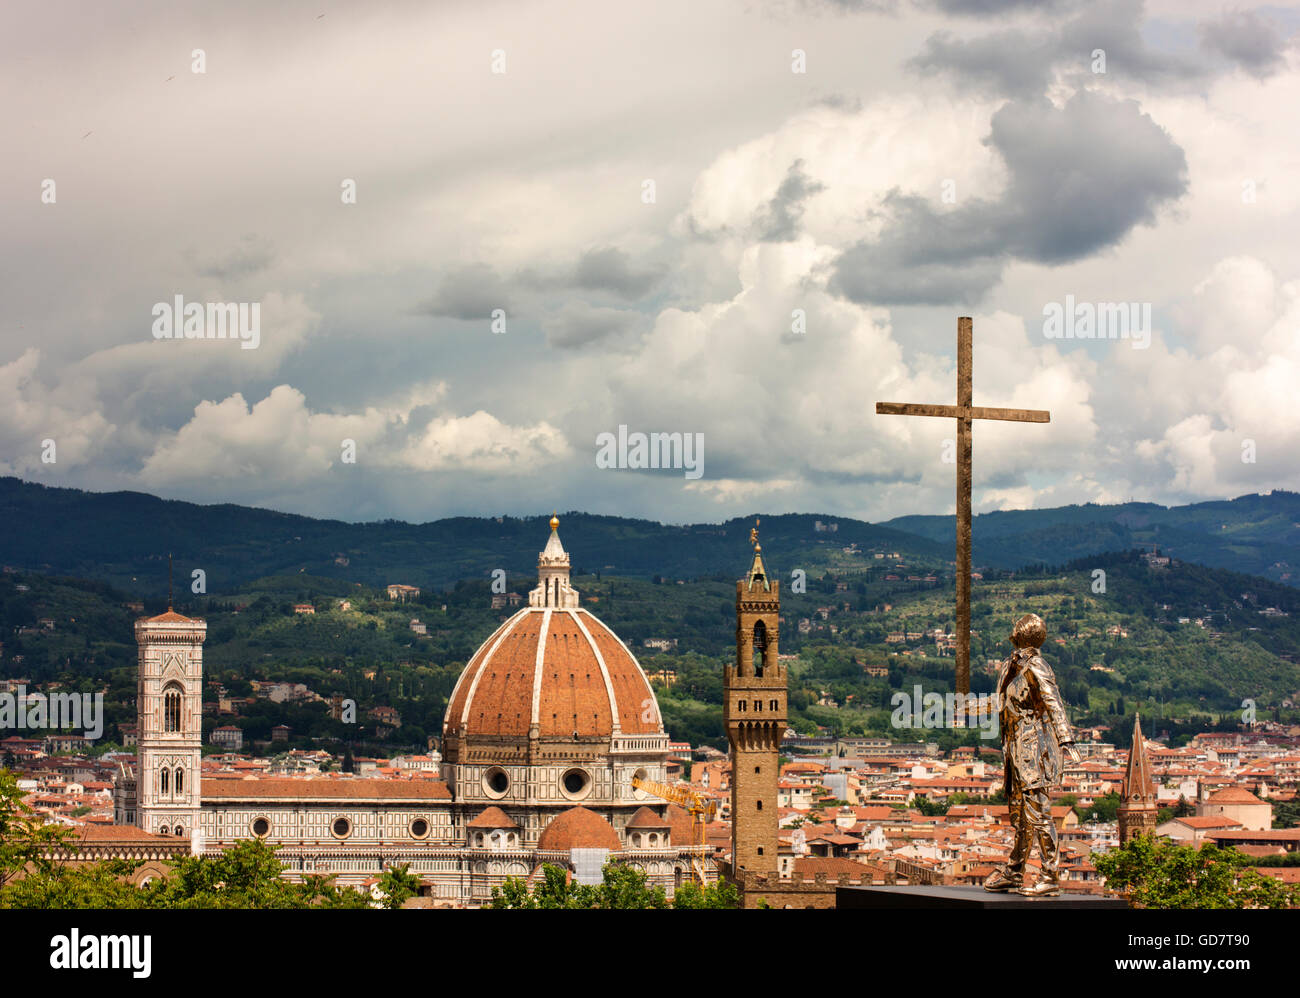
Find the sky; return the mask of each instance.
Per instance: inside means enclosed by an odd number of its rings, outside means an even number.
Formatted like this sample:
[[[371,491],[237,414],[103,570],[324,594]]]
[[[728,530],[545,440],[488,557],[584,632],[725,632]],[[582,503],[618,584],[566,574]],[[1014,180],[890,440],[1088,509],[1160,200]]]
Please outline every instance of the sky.
[[[604,2],[136,3],[78,5],[44,1],[0,8],[0,475],[97,491],[129,489],[202,503],[232,502],[352,521],[580,510],[682,523],[768,512],[822,513],[871,519],[954,511],[953,420],[875,414],[875,401],[955,402],[957,316],[974,317],[974,404],[1051,410],[1050,424],[976,422],[973,507],[978,511],[1141,500],[1172,504],[1300,486],[1300,72],[1300,8],[1167,0],[844,0]],[[256,339],[161,337],[159,317],[176,302],[241,304],[259,319]],[[679,433],[694,444],[689,461],[651,470],[604,442],[625,434]]]

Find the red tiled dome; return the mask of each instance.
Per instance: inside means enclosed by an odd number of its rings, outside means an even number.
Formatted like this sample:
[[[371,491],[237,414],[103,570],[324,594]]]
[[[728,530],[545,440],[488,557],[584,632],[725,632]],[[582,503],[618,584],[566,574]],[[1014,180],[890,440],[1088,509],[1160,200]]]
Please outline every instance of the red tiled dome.
[[[467,828],[506,829],[516,829],[520,826],[497,806],[490,806],[471,821],[467,823]]]
[[[666,829],[670,827],[670,822],[658,814],[648,806],[642,806],[636,811],[626,827],[630,829],[636,828],[659,829]]]
[[[663,731],[656,698],[633,655],[610,629],[584,609],[530,606],[513,615],[479,648],[461,675],[449,702],[444,724],[445,735],[456,737],[527,737],[534,723],[541,738],[609,737],[615,734],[659,734]]]
[[[543,831],[538,841],[538,849],[544,851],[566,851],[576,848],[601,848],[616,852],[622,847],[615,829],[603,818],[585,807],[574,807],[562,813],[552,820]]]

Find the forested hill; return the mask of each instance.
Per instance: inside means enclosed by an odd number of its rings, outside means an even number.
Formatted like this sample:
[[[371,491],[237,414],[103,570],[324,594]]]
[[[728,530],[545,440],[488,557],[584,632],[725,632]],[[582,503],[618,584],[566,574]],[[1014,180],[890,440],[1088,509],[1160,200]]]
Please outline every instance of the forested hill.
[[[972,543],[977,563],[1010,570],[1034,563],[1056,564],[1098,553],[1158,545],[1160,552],[1182,560],[1260,576],[1294,585],[1300,583],[1300,494],[1276,490],[1267,495],[1249,494],[1233,499],[1171,507],[1135,502],[1113,505],[1092,504],[1036,510],[1018,510],[987,513],[974,517]],[[906,516],[884,522],[884,526],[951,545],[954,541],[954,518],[939,516]]]
[[[394,521],[359,524],[313,518],[235,505],[201,505],[131,492],[93,493],[0,478],[0,562],[17,569],[101,580],[143,597],[165,591],[168,551],[175,554],[178,579],[187,579],[196,567],[206,572],[209,592],[229,591],[258,578],[299,573],[379,586],[393,581],[441,589],[463,579],[487,579],[496,568],[515,576],[531,573],[547,534],[548,510],[532,518],[458,517],[417,524]],[[1010,568],[1063,562],[1090,555],[1154,544],[1176,558],[1297,584],[1290,565],[1300,563],[1300,495],[1277,492],[1171,508],[1142,503],[989,513],[974,518],[975,567]],[[902,563],[908,572],[951,574],[953,525],[950,516],[908,516],[881,524],[816,514],[771,516],[761,514],[761,539],[770,563],[784,573],[799,567],[812,576],[848,574]],[[735,578],[745,562],[751,517],[714,524],[676,525],[582,513],[563,513],[561,532],[577,571],[643,578]]]

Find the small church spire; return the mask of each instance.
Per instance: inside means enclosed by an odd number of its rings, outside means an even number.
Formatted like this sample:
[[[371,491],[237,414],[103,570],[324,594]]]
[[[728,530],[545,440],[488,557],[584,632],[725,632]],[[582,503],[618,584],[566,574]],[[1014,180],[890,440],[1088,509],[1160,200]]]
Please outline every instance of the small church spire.
[[[1155,790],[1140,724],[1140,715],[1135,713],[1135,721],[1132,744],[1129,755],[1122,790],[1123,796],[1128,799],[1154,797]]]
[[[168,561],[168,612],[173,612],[173,557],[171,552],[169,552]]]
[[[1140,724],[1140,716],[1135,714],[1133,738],[1121,787],[1121,800],[1117,815],[1119,835],[1121,846],[1138,835],[1154,833],[1158,811],[1155,786]]]

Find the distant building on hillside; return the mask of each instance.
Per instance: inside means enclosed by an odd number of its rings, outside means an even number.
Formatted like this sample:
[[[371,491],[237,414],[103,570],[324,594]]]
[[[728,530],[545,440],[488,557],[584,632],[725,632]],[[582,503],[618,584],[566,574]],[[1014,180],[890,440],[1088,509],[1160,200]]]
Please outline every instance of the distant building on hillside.
[[[243,739],[242,729],[232,725],[225,725],[214,728],[211,732],[209,738],[210,743],[236,753],[242,749]]]

